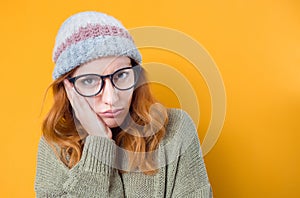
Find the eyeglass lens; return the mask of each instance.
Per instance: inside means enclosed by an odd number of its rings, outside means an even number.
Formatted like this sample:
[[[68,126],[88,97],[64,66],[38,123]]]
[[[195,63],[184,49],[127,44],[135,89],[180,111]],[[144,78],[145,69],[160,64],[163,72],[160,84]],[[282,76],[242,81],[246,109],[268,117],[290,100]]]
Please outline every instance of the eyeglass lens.
[[[127,68],[121,69],[110,75],[104,76],[105,77],[95,74],[88,74],[77,77],[74,83],[75,88],[79,94],[80,94],[84,96],[93,96],[101,92],[102,86],[103,88],[104,78],[110,78],[112,85],[116,88],[120,90],[126,90],[132,88],[135,84],[137,80],[137,68],[135,67],[130,67],[132,68]]]

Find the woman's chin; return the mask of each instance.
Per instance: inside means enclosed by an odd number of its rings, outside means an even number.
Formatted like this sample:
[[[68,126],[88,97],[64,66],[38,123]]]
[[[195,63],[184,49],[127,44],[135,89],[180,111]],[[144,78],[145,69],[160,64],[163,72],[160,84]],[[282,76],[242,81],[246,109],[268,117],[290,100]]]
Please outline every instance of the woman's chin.
[[[123,120],[122,118],[122,120],[114,118],[105,118],[107,119],[103,119],[103,120],[108,127],[110,128],[114,128],[118,127],[122,124]]]

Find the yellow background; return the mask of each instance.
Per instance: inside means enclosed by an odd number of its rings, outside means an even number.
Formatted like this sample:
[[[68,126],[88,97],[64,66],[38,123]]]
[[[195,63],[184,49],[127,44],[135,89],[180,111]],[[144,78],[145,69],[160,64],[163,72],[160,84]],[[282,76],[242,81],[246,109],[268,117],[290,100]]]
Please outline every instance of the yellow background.
[[[223,78],[227,96],[227,113],[224,127],[216,145],[205,157],[205,161],[215,197],[237,198],[252,197],[300,197],[300,160],[299,155],[300,123],[300,1],[296,0],[187,0],[183,1],[169,0],[130,0],[126,1],[94,0],[47,0],[43,1],[33,0],[2,1],[0,14],[1,62],[0,90],[1,96],[1,141],[0,146],[1,156],[0,197],[34,197],[33,183],[35,175],[37,144],[41,134],[40,125],[44,114],[48,107],[48,101],[41,114],[42,102],[45,90],[52,80],[51,75],[53,67],[51,60],[52,49],[56,33],[63,20],[75,12],[86,10],[104,11],[120,19],[127,28],[151,25],[168,27],[180,30],[191,36],[204,46],[216,62]],[[199,137],[203,138],[210,119],[210,100],[207,88],[200,76],[191,76],[191,80],[198,91],[202,114],[199,126]],[[178,67],[184,65],[184,61],[168,52],[158,53],[143,49],[144,60],[160,62]],[[160,87],[154,87],[154,91],[166,105],[172,106],[167,97],[159,95]]]

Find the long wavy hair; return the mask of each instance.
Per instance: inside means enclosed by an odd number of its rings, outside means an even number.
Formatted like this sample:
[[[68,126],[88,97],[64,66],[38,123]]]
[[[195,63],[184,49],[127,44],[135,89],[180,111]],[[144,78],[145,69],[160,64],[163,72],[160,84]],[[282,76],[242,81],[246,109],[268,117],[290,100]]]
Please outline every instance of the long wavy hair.
[[[130,120],[126,131],[120,128],[120,131],[114,139],[117,145],[130,152],[129,158],[127,166],[129,171],[134,170],[138,170],[147,175],[151,175],[157,173],[156,160],[153,156],[147,154],[157,149],[160,142],[165,134],[168,118],[166,109],[161,105],[155,105],[157,102],[152,95],[147,80],[144,70],[142,70],[136,87],[133,93],[132,99],[129,111]],[[76,69],[76,68],[57,79],[48,87],[48,90],[52,88],[53,94],[53,105],[43,121],[42,128],[43,135],[45,139],[50,145],[59,159],[69,168],[71,168],[79,162],[82,154],[84,144],[84,140],[88,134],[87,133],[79,135],[77,128],[75,125],[74,116],[72,112],[72,107],[67,97],[64,87],[63,80],[71,75]],[[118,170],[121,172],[127,172],[123,170]],[[135,127],[137,126],[144,126],[142,127]]]

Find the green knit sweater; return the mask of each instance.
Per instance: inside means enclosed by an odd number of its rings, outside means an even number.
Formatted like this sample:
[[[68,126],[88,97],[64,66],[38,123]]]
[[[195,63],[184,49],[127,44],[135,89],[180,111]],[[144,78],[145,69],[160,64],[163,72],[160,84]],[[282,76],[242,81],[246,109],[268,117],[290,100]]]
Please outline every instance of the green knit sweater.
[[[193,121],[184,111],[176,109],[168,109],[169,121],[164,139],[161,142],[158,149],[158,154],[159,162],[166,165],[160,167],[158,173],[154,175],[146,175],[141,172],[119,173],[118,170],[109,165],[116,160],[116,150],[117,146],[113,140],[107,138],[95,136],[88,136],[86,139],[81,159],[72,169],[67,168],[55,155],[53,151],[42,136],[38,147],[37,166],[35,184],[36,197],[85,197],[89,198],[94,197],[111,197],[115,198],[124,197],[153,197],[157,198],[164,197],[185,197],[200,198],[212,197],[212,193],[201,151],[197,133]]]

